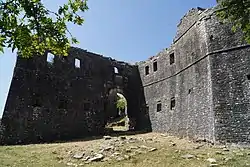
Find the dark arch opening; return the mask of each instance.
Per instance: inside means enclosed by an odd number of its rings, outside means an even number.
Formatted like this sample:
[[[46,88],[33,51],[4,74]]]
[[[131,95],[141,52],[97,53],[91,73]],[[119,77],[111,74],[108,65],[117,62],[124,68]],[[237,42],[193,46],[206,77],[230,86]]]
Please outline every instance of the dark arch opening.
[[[130,122],[128,114],[128,102],[123,92],[123,90],[116,88],[115,89],[111,89],[109,92],[107,104],[105,107],[106,119],[107,120],[106,123],[105,128],[108,129],[112,129],[112,131],[129,131],[130,129]]]

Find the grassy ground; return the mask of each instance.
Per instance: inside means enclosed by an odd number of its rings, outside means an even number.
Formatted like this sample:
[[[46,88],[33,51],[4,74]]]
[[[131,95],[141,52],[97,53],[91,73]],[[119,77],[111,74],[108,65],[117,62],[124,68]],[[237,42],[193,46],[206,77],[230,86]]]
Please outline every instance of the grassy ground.
[[[88,141],[71,142],[65,143],[32,145],[20,146],[0,146],[0,167],[55,167],[78,166],[98,167],[111,166],[115,166],[120,167],[124,166],[129,167],[150,167],[154,166],[165,167],[207,167],[211,165],[207,158],[212,158],[216,160],[215,165],[222,167],[243,167],[250,166],[250,149],[229,148],[227,149],[223,147],[213,146],[203,143],[193,143],[187,140],[159,134],[155,133],[150,133],[144,134],[130,136],[126,136],[126,139],[120,140],[119,137],[108,140],[101,139]],[[78,152],[84,152],[85,156],[90,155],[99,151],[101,146],[113,144],[116,146],[114,152],[119,152],[121,156],[127,155],[127,158],[123,160],[118,160],[115,158],[110,158],[109,160],[102,162],[91,162],[88,164],[82,159],[78,160],[71,157]],[[144,146],[152,148],[157,148],[157,150],[151,152],[146,150]],[[134,150],[128,150],[131,146],[139,148]],[[189,158],[182,158],[186,155],[192,156]],[[112,157],[108,153],[102,154]]]

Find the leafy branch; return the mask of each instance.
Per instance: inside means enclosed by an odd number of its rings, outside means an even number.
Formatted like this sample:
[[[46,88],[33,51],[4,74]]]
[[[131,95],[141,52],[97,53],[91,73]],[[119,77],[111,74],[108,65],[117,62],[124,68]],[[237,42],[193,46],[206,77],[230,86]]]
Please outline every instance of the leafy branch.
[[[17,50],[19,56],[26,57],[31,57],[34,55],[42,55],[46,50],[50,50],[52,52],[57,55],[62,55],[67,56],[68,50],[71,44],[78,43],[77,39],[71,34],[67,27],[67,23],[71,22],[78,25],[82,25],[84,21],[83,17],[79,13],[85,12],[88,8],[87,4],[87,0],[70,0],[65,4],[59,7],[58,11],[51,11],[45,7],[41,0],[7,0],[5,1],[0,1],[0,51],[2,52],[5,47],[13,49],[11,51]],[[68,39],[67,34],[68,32],[70,36]],[[55,19],[51,18],[55,15]]]

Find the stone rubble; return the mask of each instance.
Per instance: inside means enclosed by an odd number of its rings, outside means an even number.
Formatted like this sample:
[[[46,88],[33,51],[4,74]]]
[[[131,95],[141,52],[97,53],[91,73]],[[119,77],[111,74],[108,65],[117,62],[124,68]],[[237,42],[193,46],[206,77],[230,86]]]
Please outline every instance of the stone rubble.
[[[128,137],[124,136],[116,137],[107,136],[103,136],[103,141],[101,145],[99,147],[99,151],[95,151],[91,149],[90,148],[89,153],[81,151],[76,153],[71,152],[70,150],[69,155],[71,155],[72,159],[80,160],[86,164],[93,162],[99,162],[99,161],[103,162],[112,160],[121,161],[128,159],[129,159],[134,156],[140,154],[144,154],[148,152],[152,152],[157,151],[157,148],[151,147],[146,145],[142,145],[136,146],[137,145],[132,145],[125,149],[121,150],[121,146],[122,147],[126,144],[138,142],[141,142],[146,143],[146,141],[150,143],[158,139],[156,137],[152,138],[148,138],[146,139],[139,137],[138,138],[134,137]],[[69,162],[65,165],[70,166],[75,166],[78,164],[71,163],[73,162]],[[81,166],[83,166],[83,163],[81,163]]]

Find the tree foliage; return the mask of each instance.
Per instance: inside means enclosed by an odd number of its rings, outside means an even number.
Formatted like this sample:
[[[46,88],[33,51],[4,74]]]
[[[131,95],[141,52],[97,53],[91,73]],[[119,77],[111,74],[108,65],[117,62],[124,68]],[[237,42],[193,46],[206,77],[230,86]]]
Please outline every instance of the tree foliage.
[[[71,44],[78,43],[77,39],[71,35],[70,31],[67,28],[67,23],[71,22],[78,25],[83,25],[84,20],[80,13],[86,11],[88,8],[87,4],[87,0],[68,0],[67,4],[62,4],[57,11],[50,11],[42,2],[42,0],[0,0],[0,51],[3,52],[3,48],[7,47],[12,49],[12,51],[17,50],[19,55],[26,57],[30,57],[35,54],[43,54],[46,50],[50,50],[52,53],[66,56],[69,48]],[[67,38],[67,32],[71,36]],[[60,4],[60,0],[56,1]]]
[[[231,29],[234,31],[238,31],[236,30],[240,29],[243,31],[244,35],[245,38],[248,43],[250,43],[250,0],[217,0],[219,8],[220,8],[217,13],[219,17],[220,18],[226,22],[229,22],[233,24],[233,28]]]
[[[127,106],[127,102],[126,99],[122,94],[118,93],[117,92],[118,99],[116,103],[116,107],[120,110],[124,110]]]

